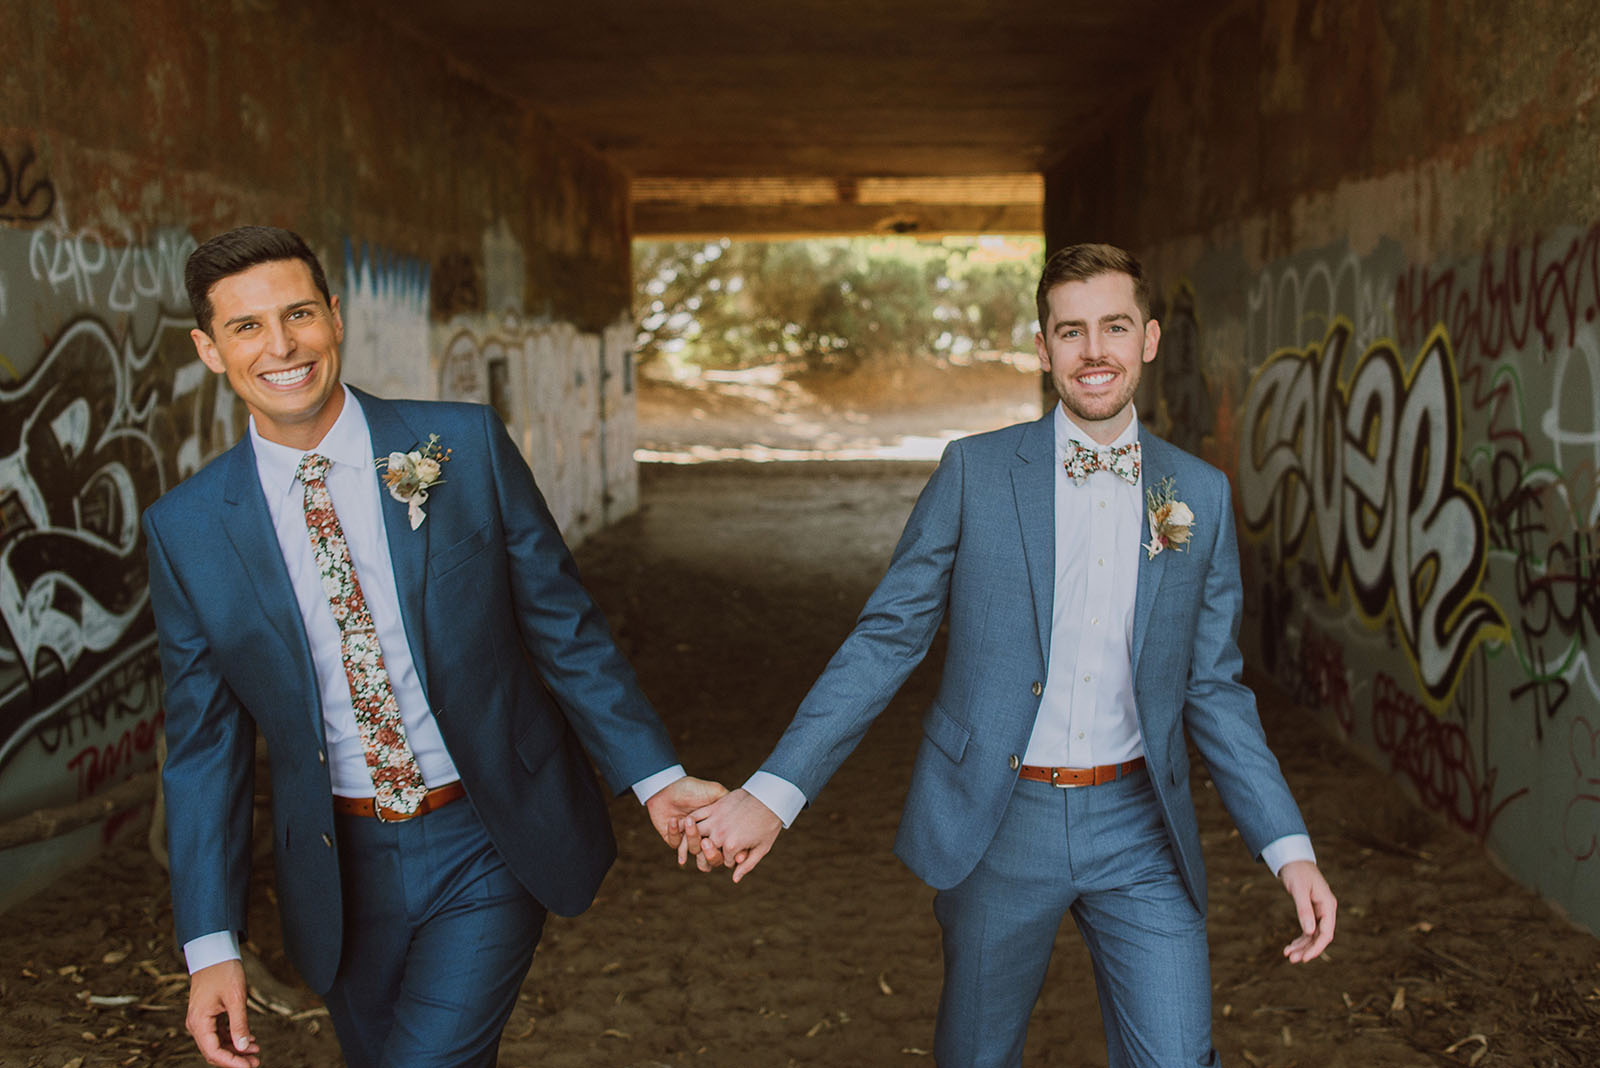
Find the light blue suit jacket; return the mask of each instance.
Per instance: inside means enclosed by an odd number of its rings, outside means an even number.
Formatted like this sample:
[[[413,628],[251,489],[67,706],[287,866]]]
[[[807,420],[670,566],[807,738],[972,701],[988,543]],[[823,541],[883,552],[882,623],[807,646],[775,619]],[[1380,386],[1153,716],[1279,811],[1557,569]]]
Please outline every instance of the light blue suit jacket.
[[[375,455],[412,449],[436,432],[452,456],[419,529],[410,529],[404,504],[382,494],[386,532],[408,643],[430,708],[471,802],[507,864],[534,897],[554,912],[571,915],[586,909],[616,853],[605,803],[583,750],[616,793],[677,762],[671,743],[589,595],[521,455],[493,410],[473,405],[382,401],[352,390],[366,415]],[[154,607],[166,687],[166,790],[175,921],[179,943],[213,931],[246,929],[255,728],[265,736],[270,754],[276,882],[288,956],[314,990],[324,993],[334,980],[342,938],[340,879],[322,710],[309,645],[259,482],[249,436],[156,502],[144,515]]]
[[[928,709],[895,851],[920,878],[939,890],[955,886],[975,868],[1004,814],[1039,709],[1051,638],[1055,556],[1055,453],[1052,412],[1039,420],[953,442],[915,505],[888,569],[851,633],[818,679],[762,770],[785,778],[813,799],[925,654],[942,620],[949,620],[948,650],[935,703]],[[1197,516],[1187,551],[1140,552],[1131,653],[1135,698],[1148,767],[1187,890],[1203,913],[1207,891],[1184,736],[1193,740],[1248,848],[1256,854],[1280,836],[1305,833],[1304,824],[1263,735],[1252,692],[1239,681],[1243,662],[1236,641],[1243,602],[1229,486],[1221,472],[1140,428],[1144,485],[1149,488],[1172,475],[1176,494]],[[1149,543],[1148,515],[1140,539]]]

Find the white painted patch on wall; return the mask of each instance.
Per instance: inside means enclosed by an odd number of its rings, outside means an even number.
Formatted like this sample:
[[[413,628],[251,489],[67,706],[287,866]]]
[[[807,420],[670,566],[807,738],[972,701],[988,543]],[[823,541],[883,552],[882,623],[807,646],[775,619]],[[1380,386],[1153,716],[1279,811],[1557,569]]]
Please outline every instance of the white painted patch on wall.
[[[386,398],[434,399],[438,396],[430,360],[429,302],[431,269],[430,264],[363,243],[359,251],[352,240],[345,240],[345,291],[341,309],[346,336],[342,347],[343,377],[347,382]]]

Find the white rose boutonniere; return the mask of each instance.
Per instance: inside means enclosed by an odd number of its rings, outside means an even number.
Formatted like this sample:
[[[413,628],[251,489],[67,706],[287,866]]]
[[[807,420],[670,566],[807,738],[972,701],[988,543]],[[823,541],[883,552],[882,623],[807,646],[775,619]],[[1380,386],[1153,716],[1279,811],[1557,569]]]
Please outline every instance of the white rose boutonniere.
[[[1191,509],[1183,502],[1175,498],[1174,479],[1170,475],[1152,489],[1147,490],[1147,501],[1151,540],[1149,544],[1141,546],[1147,550],[1147,559],[1152,559],[1164,549],[1171,548],[1182,551],[1191,536],[1194,519]]]
[[[430,434],[426,443],[408,452],[392,452],[386,457],[378,457],[375,462],[392,498],[408,505],[408,516],[411,529],[416,530],[427,517],[421,507],[428,499],[430,489],[443,483],[441,476],[443,467],[450,459],[450,450],[440,448],[438,434]]]

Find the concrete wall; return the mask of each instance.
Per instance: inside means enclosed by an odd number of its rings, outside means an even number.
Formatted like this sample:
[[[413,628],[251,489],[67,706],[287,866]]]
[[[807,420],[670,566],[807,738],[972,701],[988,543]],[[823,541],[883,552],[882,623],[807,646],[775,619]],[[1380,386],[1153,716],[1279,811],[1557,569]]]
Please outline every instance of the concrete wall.
[[[1413,791],[1422,805],[1480,838],[1515,875],[1600,933],[1600,540],[1600,185],[1599,181],[1600,23],[1589,0],[1444,5],[1419,0],[1253,0],[1233,6],[1109,129],[1046,176],[1049,244],[1104,238],[1139,249],[1161,284],[1166,333],[1140,411],[1231,474],[1245,545],[1247,655]]]
[[[625,178],[535,114],[462,78],[425,42],[387,27],[377,7],[305,0],[145,0],[141,3],[7,4],[0,64],[0,820],[93,796],[152,763],[162,707],[138,518],[145,506],[243,433],[243,413],[230,392],[195,360],[180,274],[194,243],[238,222],[267,222],[299,229],[315,247],[344,303],[346,380],[388,395],[495,401],[527,455],[570,541],[634,508],[629,237]],[[0,858],[0,907],[43,882],[117,830],[110,823]]]

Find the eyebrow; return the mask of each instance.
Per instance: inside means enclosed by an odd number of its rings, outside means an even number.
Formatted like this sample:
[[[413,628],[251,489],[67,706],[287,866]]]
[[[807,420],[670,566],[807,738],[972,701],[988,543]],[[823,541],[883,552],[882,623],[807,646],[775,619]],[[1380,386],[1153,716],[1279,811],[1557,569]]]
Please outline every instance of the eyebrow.
[[[230,318],[224,322],[223,327],[228,328],[232,326],[257,320],[261,316],[253,311]],[[318,302],[314,299],[309,298],[286,305],[281,309],[281,313],[287,313],[308,306],[313,306]]]
[[[1117,312],[1102,316],[1098,321],[1102,325],[1120,321],[1130,323],[1134,321],[1131,315],[1124,312]],[[1058,320],[1056,326],[1057,330],[1067,327],[1083,327],[1087,325],[1086,321],[1081,319],[1071,319],[1069,320]]]

